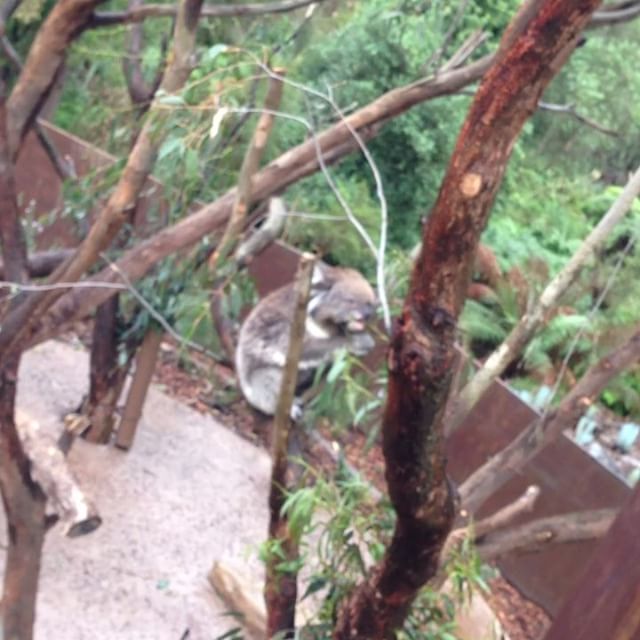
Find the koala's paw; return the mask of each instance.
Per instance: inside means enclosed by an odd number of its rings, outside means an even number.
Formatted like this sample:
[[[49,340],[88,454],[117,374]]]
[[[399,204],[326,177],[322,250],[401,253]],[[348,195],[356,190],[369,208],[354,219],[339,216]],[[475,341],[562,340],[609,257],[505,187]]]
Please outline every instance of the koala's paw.
[[[294,400],[291,408],[290,415],[291,419],[295,422],[299,422],[303,415],[303,407],[300,401]]]

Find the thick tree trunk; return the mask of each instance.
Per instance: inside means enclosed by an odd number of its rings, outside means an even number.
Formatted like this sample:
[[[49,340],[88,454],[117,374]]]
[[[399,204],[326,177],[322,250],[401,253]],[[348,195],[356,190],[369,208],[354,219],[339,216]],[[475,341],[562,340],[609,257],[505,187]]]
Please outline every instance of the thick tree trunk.
[[[535,110],[540,95],[577,43],[579,34],[598,4],[596,0],[545,0],[526,3],[505,33],[494,65],[486,74],[465,121],[438,198],[425,227],[421,253],[416,263],[402,316],[396,324],[388,356],[389,378],[383,425],[383,444],[389,493],[398,518],[393,537],[383,559],[342,606],[334,633],[335,640],[362,638],[386,640],[395,636],[420,588],[437,573],[441,548],[450,530],[454,516],[453,496],[446,477],[443,447],[443,419],[455,357],[455,328],[471,278],[476,250],[516,138],[528,116]]]

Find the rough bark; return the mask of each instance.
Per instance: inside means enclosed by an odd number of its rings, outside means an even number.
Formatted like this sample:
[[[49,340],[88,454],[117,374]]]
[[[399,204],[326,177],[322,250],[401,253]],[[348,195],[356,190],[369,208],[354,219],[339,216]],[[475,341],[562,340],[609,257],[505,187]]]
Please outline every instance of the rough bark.
[[[155,162],[156,155],[164,134],[162,123],[166,115],[154,109],[146,122],[128,158],[127,163],[113,193],[95,221],[73,257],[52,275],[52,279],[57,282],[74,282],[84,274],[96,261],[102,251],[108,247],[128,218],[128,214],[134,207]],[[173,35],[173,45],[168,66],[165,71],[161,87],[168,94],[180,91],[193,69],[196,32],[202,0],[182,0]],[[0,335],[0,355],[6,355],[24,345],[38,317],[63,294],[62,288],[32,294],[22,305],[6,318],[3,331]]]
[[[559,302],[577,278],[590,259],[596,256],[617,224],[623,219],[640,193],[640,167],[630,179],[622,192],[611,207],[589,234],[561,271],[549,283],[532,309],[521,318],[505,340],[487,359],[483,365],[462,390],[455,401],[455,407],[450,419],[449,431],[454,431],[462,422],[476,403],[492,384],[521,353],[551,311]]]
[[[535,421],[505,448],[473,473],[460,487],[460,494],[464,508],[473,513],[483,504],[485,500],[502,486],[546,445],[552,440],[560,436],[563,430],[574,428],[580,418],[597,398],[611,380],[640,359],[640,329],[627,340],[600,360],[589,369],[557,407]]]
[[[388,356],[389,378],[383,422],[383,445],[389,494],[398,518],[393,537],[383,559],[343,604],[334,633],[336,640],[358,637],[385,640],[394,636],[395,630],[402,624],[418,591],[438,570],[440,551],[453,522],[454,504],[446,474],[443,447],[443,417],[455,356],[455,327],[471,278],[475,253],[517,135],[529,115],[535,110],[540,95],[575,46],[581,31],[599,2],[549,0],[526,5],[507,30],[495,62],[481,83],[461,132],[437,200],[425,227],[421,254],[416,263],[403,313],[396,324]]]
[[[301,259],[296,278],[296,304],[291,324],[286,362],[274,419],[272,450],[272,472],[269,499],[269,537],[271,545],[277,542],[286,561],[293,562],[299,558],[298,540],[295,532],[291,531],[287,516],[282,512],[288,493],[296,488],[297,473],[290,459],[293,426],[290,417],[298,374],[298,364],[302,351],[307,309],[311,286],[311,278],[315,261],[313,256],[305,254]],[[297,572],[279,570],[278,565],[284,560],[279,554],[271,553],[267,559],[265,588],[264,592],[267,611],[267,637],[271,638],[279,632],[288,638],[294,637],[297,594]]]
[[[130,449],[134,439],[137,426],[140,419],[157,360],[163,337],[163,332],[151,327],[147,332],[137,355],[135,370],[116,437],[116,446],[123,449]]]

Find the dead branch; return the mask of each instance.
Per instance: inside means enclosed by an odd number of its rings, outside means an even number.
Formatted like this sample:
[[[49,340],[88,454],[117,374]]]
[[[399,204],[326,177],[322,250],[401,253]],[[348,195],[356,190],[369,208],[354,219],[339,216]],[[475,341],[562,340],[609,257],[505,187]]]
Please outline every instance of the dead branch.
[[[461,424],[472,408],[493,382],[521,353],[548,315],[549,311],[555,307],[576,279],[589,260],[594,257],[610,235],[613,229],[626,215],[640,191],[640,167],[630,179],[620,195],[563,268],[549,283],[533,308],[522,317],[501,345],[497,347],[458,395],[448,431],[453,431]]]
[[[488,517],[467,526],[460,527],[450,532],[443,547],[440,557],[440,566],[437,575],[430,584],[436,588],[441,587],[447,579],[446,564],[465,539],[472,535],[476,545],[482,542],[483,538],[487,535],[511,525],[515,519],[533,509],[540,494],[539,487],[532,485],[517,499]],[[469,515],[466,511],[462,510],[459,514],[464,518]]]
[[[555,113],[567,114],[579,122],[588,126],[606,135],[613,137],[619,137],[620,135],[617,131],[606,127],[598,122],[579,113],[574,104],[570,104],[564,105],[548,103],[540,101],[538,105],[540,109]]]
[[[437,573],[441,550],[453,522],[455,508],[452,492],[446,475],[443,448],[443,417],[455,359],[455,328],[471,277],[475,253],[517,136],[547,85],[577,44],[581,31],[598,4],[597,0],[548,0],[526,4],[507,30],[494,63],[482,81],[463,126],[438,197],[424,229],[422,251],[416,263],[402,314],[396,324],[387,358],[389,377],[383,423],[383,446],[389,495],[398,517],[393,536],[382,560],[341,605],[333,640],[365,637],[373,640],[389,638],[403,622],[419,589]]]
[[[588,370],[557,407],[536,420],[506,447],[473,473],[459,488],[463,507],[472,513],[476,512],[486,499],[500,488],[547,444],[552,440],[560,436],[564,429],[573,429],[580,418],[612,379],[621,373],[640,359],[640,330],[593,365]]]
[[[102,251],[108,247],[128,218],[127,214],[135,206],[144,185],[152,170],[164,132],[162,122],[166,114],[154,109],[146,121],[129,156],[121,177],[107,203],[98,216],[72,258],[52,275],[53,282],[74,282],[84,274],[98,259]],[[192,71],[197,27],[202,0],[182,0],[174,31],[173,44],[170,60],[164,74],[161,88],[168,94],[173,94],[181,89]],[[64,293],[64,289],[57,288],[52,290],[37,292],[28,297],[23,304],[6,318],[0,338],[0,353],[14,350],[24,344],[36,318]],[[63,4],[72,0],[61,0]]]
[[[279,632],[290,633],[295,627],[295,610],[297,598],[297,572],[291,571],[284,572],[278,568],[284,557],[288,563],[299,558],[298,535],[290,529],[288,518],[282,511],[288,494],[297,487],[299,472],[289,460],[293,441],[291,415],[298,375],[298,365],[302,352],[307,310],[311,287],[311,279],[316,258],[309,254],[302,254],[296,278],[295,305],[291,324],[287,354],[274,421],[272,448],[272,472],[269,497],[269,540],[278,543],[281,553],[270,553],[266,562],[265,601],[267,609],[267,637],[272,638]]]
[[[604,509],[591,511],[563,514],[546,518],[542,518],[504,530],[496,531],[487,535],[477,543],[477,550],[481,558],[486,562],[492,561],[509,554],[538,552],[553,544],[558,544],[604,537],[617,513],[616,509]]]
[[[272,2],[225,5],[211,5],[203,7],[201,15],[205,18],[252,16],[288,12],[322,2],[325,0],[283,0],[278,2]],[[148,18],[167,17],[173,17],[177,15],[177,7],[173,5],[165,5],[150,4],[124,11],[96,12],[91,22],[91,27],[103,27],[141,22]]]
[[[55,440],[48,435],[37,422],[19,410],[16,410],[16,421],[19,435],[25,452],[31,463],[31,477],[43,490],[48,500],[47,504],[52,507],[63,526],[65,534],[70,537],[76,537],[90,533],[100,526],[102,521],[95,507],[86,497],[77,482]]]

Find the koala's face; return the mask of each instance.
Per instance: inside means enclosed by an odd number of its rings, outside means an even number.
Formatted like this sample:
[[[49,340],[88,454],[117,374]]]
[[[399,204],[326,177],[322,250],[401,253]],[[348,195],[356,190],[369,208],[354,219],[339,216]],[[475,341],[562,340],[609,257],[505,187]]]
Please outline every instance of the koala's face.
[[[316,320],[324,324],[333,326],[342,334],[354,334],[366,331],[367,323],[374,317],[377,305],[375,293],[364,277],[358,272],[352,269],[331,268],[324,280],[324,290],[321,294],[321,302],[317,307],[314,316]]]

